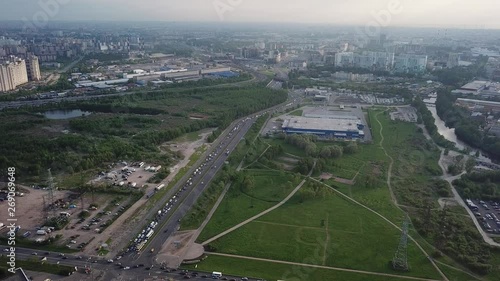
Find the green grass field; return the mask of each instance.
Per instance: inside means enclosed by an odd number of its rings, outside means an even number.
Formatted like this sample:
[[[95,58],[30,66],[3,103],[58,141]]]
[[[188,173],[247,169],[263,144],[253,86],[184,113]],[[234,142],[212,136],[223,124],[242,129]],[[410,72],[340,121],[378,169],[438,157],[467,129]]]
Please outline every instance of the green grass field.
[[[286,204],[270,213],[219,239],[210,244],[217,252],[301,263],[305,257],[316,255],[316,260],[307,263],[312,264],[388,273],[395,273],[388,266],[388,262],[392,259],[399,240],[400,232],[396,229],[372,213],[363,208],[356,206],[328,190],[323,197],[304,199],[302,194],[298,193]],[[410,265],[414,268],[408,275],[431,278],[440,277],[425,257],[411,242],[408,251]],[[311,189],[308,185],[302,189]]]
[[[303,114],[303,110],[296,110],[292,112],[287,115],[296,116],[302,116]]]
[[[322,185],[321,192],[309,182],[287,203],[270,213],[211,243],[211,249],[219,253],[352,269],[435,279],[441,279],[437,271],[413,242],[409,242],[408,255],[411,271],[407,273],[394,272],[388,265],[394,254],[398,244],[400,231],[370,211],[349,201]],[[352,155],[344,154],[341,158],[329,160],[323,171],[342,177],[349,178],[359,172],[354,185],[346,185],[329,180],[324,183],[375,210],[399,226],[403,220],[403,211],[394,205],[386,182],[390,159],[384,152],[384,147],[394,162],[391,179],[394,191],[399,203],[417,207],[426,197],[434,201],[439,197],[429,186],[430,180],[440,175],[441,171],[438,165],[439,151],[420,134],[413,124],[391,121],[386,113],[379,110],[370,110],[368,114],[374,138],[372,144],[360,144],[358,152]],[[201,241],[213,236],[253,215],[272,206],[258,203],[254,197],[252,202],[246,195],[234,195],[226,197],[204,232]],[[288,265],[259,261],[209,255],[208,259],[200,263],[198,268],[271,279],[283,278],[281,273]],[[449,266],[439,264],[439,268],[453,281],[478,280],[463,271],[469,271],[447,255],[436,259]],[[342,275],[348,273],[319,269],[315,273],[299,280],[359,280],[378,280],[376,276],[364,276]],[[282,146],[285,152],[300,157],[306,156],[304,151],[277,139],[265,139],[269,144]],[[436,250],[432,244],[432,240],[426,241],[411,226],[410,233],[429,254],[434,254]],[[483,280],[494,280],[499,268],[495,267]],[[500,255],[493,251],[490,264],[499,264]],[[270,193],[263,193],[259,199],[269,197]],[[461,210],[450,210],[451,213],[462,214]],[[332,144],[317,142],[318,147]],[[381,125],[384,138],[381,146]],[[388,276],[379,280],[391,280]],[[260,166],[261,171],[265,171],[266,167]],[[258,271],[257,264],[264,269]],[[332,273],[326,277],[324,272]],[[281,172],[271,171],[276,174]]]
[[[254,188],[249,191],[243,192],[240,184],[234,183],[231,187],[212,218],[200,235],[197,241],[202,242],[235,225],[275,205],[289,194],[296,186],[301,181],[288,174],[284,173],[282,174],[265,171],[251,171],[246,174],[254,179]]]
[[[224,274],[229,274],[252,277],[258,278],[262,278],[266,280],[311,280],[334,281],[364,281],[368,280],[373,281],[401,281],[408,280],[403,278],[370,275],[361,273],[346,272],[334,270],[313,268],[295,265],[282,264],[263,261],[243,259],[239,258],[209,255],[207,259],[197,265],[196,270],[206,271],[208,276],[214,271],[218,271]],[[194,265],[184,267],[188,269],[194,269]],[[303,258],[309,260],[309,256]]]

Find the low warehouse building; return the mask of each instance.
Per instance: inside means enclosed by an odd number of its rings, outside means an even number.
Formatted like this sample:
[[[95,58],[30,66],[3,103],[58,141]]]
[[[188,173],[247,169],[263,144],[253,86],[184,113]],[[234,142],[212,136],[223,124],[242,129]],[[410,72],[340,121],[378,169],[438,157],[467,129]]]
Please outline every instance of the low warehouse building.
[[[364,125],[360,122],[356,122],[355,120],[337,119],[309,118],[305,117],[292,117],[285,120],[282,126],[283,131],[288,134],[310,134],[317,135],[318,137],[331,139],[335,138],[348,139],[364,139],[364,131],[363,133]]]

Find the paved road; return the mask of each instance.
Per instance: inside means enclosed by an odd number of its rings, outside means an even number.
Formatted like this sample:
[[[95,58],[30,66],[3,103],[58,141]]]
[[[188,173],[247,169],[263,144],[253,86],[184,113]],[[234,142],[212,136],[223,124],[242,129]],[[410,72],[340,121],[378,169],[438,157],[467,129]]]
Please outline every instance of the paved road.
[[[105,260],[101,259],[89,259],[88,257],[69,254],[65,254],[66,259],[58,253],[21,248],[16,248],[16,260],[26,260],[48,258],[45,262],[49,263],[75,267],[75,266],[79,269],[83,269],[87,266],[91,267],[94,270],[104,271],[106,273],[101,280],[109,281],[115,278],[121,278],[125,276],[132,278],[132,280],[143,280],[147,278],[151,278],[155,276],[160,277],[168,277],[177,280],[185,279],[184,278],[185,273],[183,271],[171,268],[165,268],[155,267],[147,269],[148,265],[137,267],[131,267],[127,270],[123,269],[124,263],[120,266],[120,261],[114,261],[114,263],[109,263]],[[205,280],[210,279],[211,273],[199,271],[190,271],[186,274],[190,276],[192,280]],[[229,279],[241,280],[241,277],[224,275]],[[8,253],[3,250],[7,248],[2,246],[1,249],[1,254],[4,255]],[[251,280],[258,280],[256,279],[248,279]]]
[[[193,171],[206,159],[202,156],[197,164],[172,188],[171,192],[156,204],[156,206],[150,210],[149,215],[145,217],[145,221],[149,218],[154,217],[158,210],[162,208],[176,192],[181,190],[188,177],[192,177],[193,187],[185,191],[177,198],[178,203],[172,207],[172,214],[159,222],[159,226],[155,231],[156,235],[151,238],[148,245],[139,253],[128,253],[123,259],[130,263],[152,263],[155,255],[150,253],[151,249],[157,250],[161,248],[164,243],[179,227],[179,222],[186,214],[207,187],[212,179],[228,158],[227,151],[231,153],[254,123],[256,114],[258,115],[269,112],[282,111],[291,106],[296,105],[292,102],[289,106],[284,105],[288,102],[281,104],[255,114],[250,117],[246,117],[236,121],[229,127],[205,154],[216,152],[217,156],[205,166],[202,174],[193,175]],[[136,234],[140,232],[140,228],[137,228]],[[237,127],[236,131],[232,130]]]
[[[449,183],[451,189],[455,200],[460,206],[464,207],[474,223],[476,227],[486,243],[492,246],[500,247],[500,243],[495,242],[483,229],[480,223],[471,209],[469,208],[453,185],[452,182],[456,179],[460,178],[463,174],[463,173],[459,175],[455,176],[448,174],[447,169],[444,163],[444,149],[440,148],[441,152],[440,158],[438,163],[441,168],[443,172],[443,176],[441,178]]]
[[[255,117],[247,120],[240,125],[239,129],[232,135],[226,137],[226,140],[221,143],[222,147],[218,145],[215,149],[217,155],[211,164],[205,167],[205,174],[194,176],[193,174],[193,184],[194,186],[190,192],[185,192],[179,200],[180,201],[180,205],[167,220],[165,224],[156,230],[158,234],[153,238],[141,253],[131,255],[131,259],[127,259],[128,261],[133,262],[152,263],[154,256],[150,252],[151,248],[156,250],[160,249],[169,236],[173,234],[177,229],[179,225],[179,221],[184,217],[196,202],[196,201],[206,189],[211,181],[227,159],[229,154],[226,151],[232,152],[243,138],[255,121]]]
[[[152,248],[160,248],[166,239],[174,232],[178,225],[178,220],[183,217],[208,185],[210,181],[227,159],[226,150],[232,151],[242,139],[255,121],[255,115],[270,112],[270,113],[287,109],[286,102],[255,114],[253,118],[243,118],[234,122],[221,136],[213,145],[215,147],[212,152],[218,148],[222,150],[217,158],[207,168],[205,174],[200,175],[200,179],[197,180],[192,190],[184,193],[184,197],[180,198],[179,203],[180,207],[173,212],[163,227],[158,230],[159,235],[154,238],[144,252],[145,253]],[[79,259],[79,255],[66,255],[66,259],[56,253],[52,252],[48,254],[47,263],[59,263],[63,265],[76,266],[80,268],[89,265],[96,269],[101,269],[106,271],[106,281],[118,276],[124,272],[123,268],[110,264],[106,260],[83,256]],[[114,264],[120,263],[124,266],[129,266],[132,268],[126,271],[127,275],[136,276],[148,276],[155,270],[146,271],[144,274],[140,272],[140,268],[134,268],[133,266],[143,263],[147,266],[153,264],[153,255],[148,254],[143,255],[135,254],[130,254],[118,260],[114,259]],[[20,248],[18,246],[16,254],[19,259],[28,259],[36,256],[31,254],[36,252],[38,257],[45,256],[46,251]],[[184,183],[185,179],[183,179],[171,190],[174,194]],[[228,137],[230,132],[235,124],[239,125],[239,129],[231,133],[233,137]],[[158,204],[162,204],[171,197],[165,196],[164,200],[160,200]],[[198,165],[195,165],[185,177],[187,178]],[[152,208],[151,213],[156,213],[158,208]],[[202,163],[204,158],[200,159]],[[157,271],[153,274],[159,274]]]

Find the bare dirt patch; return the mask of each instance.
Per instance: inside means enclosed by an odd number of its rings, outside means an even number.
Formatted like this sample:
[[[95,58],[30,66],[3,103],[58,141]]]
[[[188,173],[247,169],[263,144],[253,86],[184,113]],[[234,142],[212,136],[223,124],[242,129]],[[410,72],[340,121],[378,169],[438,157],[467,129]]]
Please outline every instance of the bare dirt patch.
[[[25,188],[27,191],[23,197],[16,196],[15,214],[17,219],[17,225],[21,227],[21,234],[27,231],[31,231],[33,237],[36,231],[36,227],[41,225],[45,222],[44,213],[43,197],[48,195],[48,192],[40,189]],[[7,202],[3,201],[0,205],[0,218],[4,219],[8,218]],[[54,197],[57,199],[61,199],[65,197],[65,193],[61,192],[55,192]],[[6,220],[1,222],[7,224]],[[8,231],[5,228],[3,232]]]
[[[334,181],[345,184],[350,185],[354,185],[356,181],[347,179],[336,177],[333,174],[329,173],[323,173],[320,175],[320,179],[325,180],[333,179]]]
[[[157,256],[157,262],[171,267],[175,267],[179,266],[182,262],[183,258],[190,260],[195,259],[202,256],[204,252],[203,246],[196,244],[191,245],[189,242],[196,231],[184,231],[182,232],[178,232],[168,238],[163,245],[159,252]]]
[[[446,206],[450,207],[451,206],[460,206],[458,202],[454,199],[456,198],[440,198],[439,197],[438,202],[440,206],[440,209],[442,209]]]
[[[105,257],[110,257],[114,256],[125,247],[131,237],[135,236],[138,233],[133,233],[133,227],[129,226],[143,223],[144,217],[148,210],[143,209],[139,214],[138,211],[149,199],[142,197],[127,210],[110,226],[97,238],[88,245],[85,250],[86,254],[96,254],[95,249],[110,239],[111,241],[108,246],[109,252]],[[170,173],[168,177],[161,182],[167,184],[171,182],[182,168],[188,165],[191,157],[196,151],[200,147],[204,145],[208,136],[211,134],[214,129],[210,129],[208,130],[204,130],[199,133],[199,139],[195,141],[177,142],[178,143],[170,142],[166,143],[160,146],[160,150],[168,149],[175,152],[179,152],[184,158],[175,165],[170,168]],[[155,186],[151,185],[145,191],[147,194],[153,190]],[[133,217],[133,220],[129,219]]]

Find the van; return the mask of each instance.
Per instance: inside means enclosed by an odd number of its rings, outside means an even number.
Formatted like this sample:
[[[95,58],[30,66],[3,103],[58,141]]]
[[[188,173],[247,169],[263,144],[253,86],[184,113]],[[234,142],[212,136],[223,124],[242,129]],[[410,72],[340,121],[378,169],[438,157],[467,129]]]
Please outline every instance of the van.
[[[212,274],[212,278],[217,279],[222,277],[222,273],[220,272],[213,272]]]

